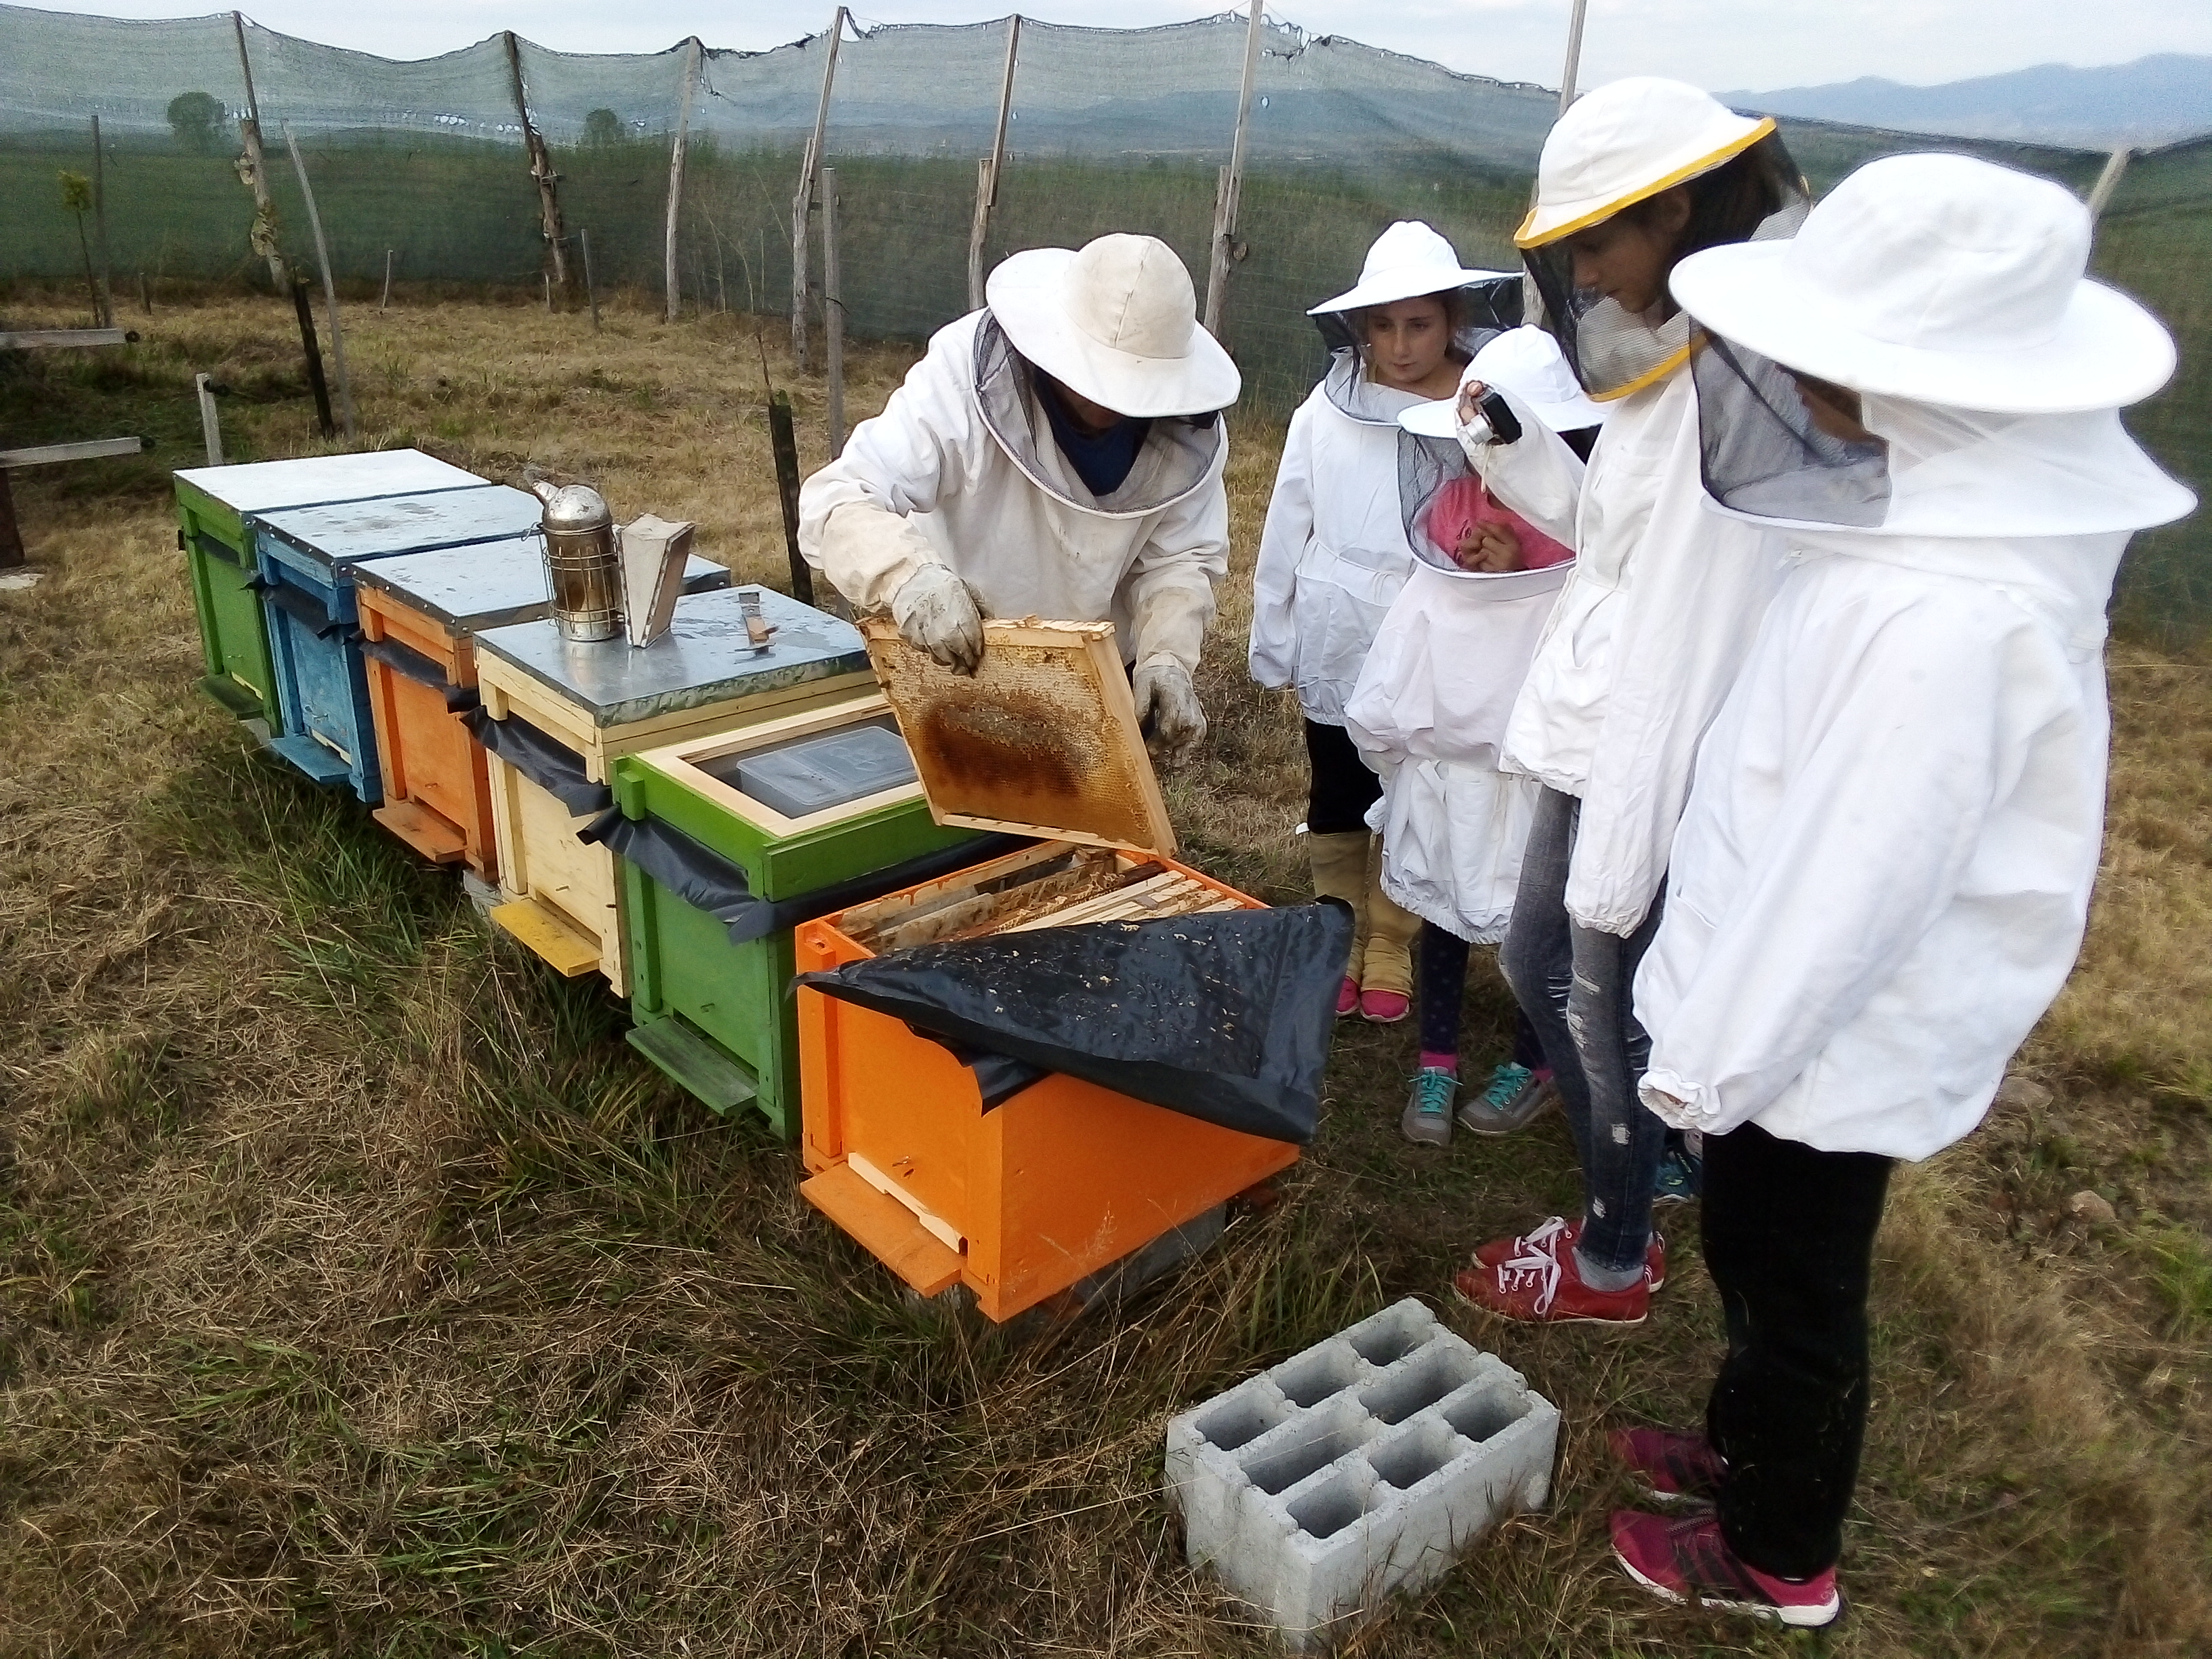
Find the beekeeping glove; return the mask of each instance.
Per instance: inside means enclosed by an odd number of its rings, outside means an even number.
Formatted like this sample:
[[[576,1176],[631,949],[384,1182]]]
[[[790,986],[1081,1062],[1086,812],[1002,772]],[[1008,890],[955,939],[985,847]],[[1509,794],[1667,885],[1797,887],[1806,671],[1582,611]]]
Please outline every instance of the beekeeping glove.
[[[984,646],[981,612],[969,586],[944,563],[932,562],[921,565],[891,597],[890,610],[903,638],[940,665],[968,676],[975,673]]]
[[[1133,685],[1140,725],[1146,732],[1147,746],[1158,764],[1177,767],[1194,758],[1205,737],[1208,726],[1189,671],[1173,659],[1164,658],[1134,670]]]

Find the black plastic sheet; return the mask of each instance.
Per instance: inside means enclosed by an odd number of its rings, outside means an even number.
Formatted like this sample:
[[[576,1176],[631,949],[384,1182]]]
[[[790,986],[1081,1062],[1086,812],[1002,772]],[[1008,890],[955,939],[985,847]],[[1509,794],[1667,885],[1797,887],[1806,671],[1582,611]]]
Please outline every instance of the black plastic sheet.
[[[556,798],[573,817],[604,811],[612,802],[611,790],[605,785],[588,779],[581,756],[515,715],[499,720],[480,706],[461,716],[481,744]]]
[[[332,619],[325,605],[297,589],[280,581],[265,583],[264,589],[265,599],[295,619],[319,637],[328,638],[345,633],[352,625]]]
[[[361,647],[365,656],[375,659],[400,676],[441,694],[449,713],[462,713],[477,706],[480,698],[474,689],[453,684],[441,665],[395,640],[363,640]]]
[[[1051,927],[914,948],[798,976],[800,985],[903,1021],[973,1065],[972,1050],[1075,1077],[1223,1127],[1301,1145],[1310,1140],[1317,1121],[1320,1090],[1354,924],[1344,907],[1316,905]]]
[[[851,879],[771,902],[753,893],[744,869],[691,836],[655,818],[633,819],[611,806],[577,835],[583,841],[601,844],[637,866],[660,885],[726,926],[732,944],[741,944],[1030,846],[1029,839],[1009,836],[987,836],[877,870]]]

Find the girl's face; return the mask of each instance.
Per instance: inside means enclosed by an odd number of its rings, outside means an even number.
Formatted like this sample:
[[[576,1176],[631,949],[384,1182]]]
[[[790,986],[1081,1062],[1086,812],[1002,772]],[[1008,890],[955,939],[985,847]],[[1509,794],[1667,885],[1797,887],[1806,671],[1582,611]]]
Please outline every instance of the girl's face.
[[[1621,212],[1564,240],[1572,262],[1572,286],[1611,300],[1632,314],[1646,313],[1666,298],[1666,280],[1673,264],[1674,250],[1688,222],[1692,199],[1686,187],[1678,185]]]
[[[1421,389],[1445,367],[1451,338],[1445,304],[1432,295],[1403,300],[1370,308],[1365,314],[1370,372],[1377,383],[1402,389]]]

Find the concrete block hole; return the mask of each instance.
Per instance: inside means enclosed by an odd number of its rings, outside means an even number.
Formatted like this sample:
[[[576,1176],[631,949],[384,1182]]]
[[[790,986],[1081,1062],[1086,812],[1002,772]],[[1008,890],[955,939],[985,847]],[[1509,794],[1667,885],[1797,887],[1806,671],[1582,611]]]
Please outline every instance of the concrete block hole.
[[[1465,1398],[1447,1402],[1441,1415],[1458,1433],[1478,1443],[1486,1441],[1525,1415],[1530,1407],[1527,1396],[1501,1385],[1472,1391]]]
[[[1379,1379],[1362,1392],[1361,1403],[1382,1423],[1395,1425],[1443,1400],[1474,1378],[1478,1368],[1473,1358],[1463,1350],[1437,1345],[1396,1372]]]
[[[1348,1527],[1372,1508],[1372,1492],[1363,1492],[1358,1475],[1349,1469],[1328,1480],[1287,1506],[1289,1514],[1303,1533],[1316,1540],[1326,1540]]]
[[[1387,1445],[1370,1452],[1366,1462],[1384,1482],[1401,1492],[1410,1490],[1431,1475],[1447,1467],[1459,1453],[1460,1436],[1447,1422],[1428,1421]]]
[[[1222,1451],[1233,1451],[1285,1419],[1288,1408],[1256,1391],[1231,1396],[1198,1420],[1195,1425],[1201,1438]]]
[[[1273,1379],[1285,1395],[1298,1407],[1310,1407],[1356,1382],[1362,1374],[1357,1354],[1349,1347],[1333,1344],[1285,1364],[1273,1374]]]
[[[1243,1465],[1247,1476],[1260,1491],[1272,1496],[1283,1492],[1356,1449],[1364,1437],[1356,1427],[1346,1425],[1326,1428],[1316,1425],[1313,1432],[1257,1455]]]

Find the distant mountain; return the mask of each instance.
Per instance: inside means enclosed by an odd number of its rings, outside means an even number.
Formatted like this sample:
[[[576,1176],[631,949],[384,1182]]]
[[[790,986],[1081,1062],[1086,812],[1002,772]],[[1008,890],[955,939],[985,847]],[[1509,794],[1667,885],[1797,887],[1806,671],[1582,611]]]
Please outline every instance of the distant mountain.
[[[1732,106],[1768,113],[1943,134],[2103,148],[2120,144],[2143,149],[2212,131],[2212,57],[2155,54],[2121,65],[2087,68],[2051,64],[1935,86],[1913,87],[1873,76],[1824,86],[1717,94]]]

